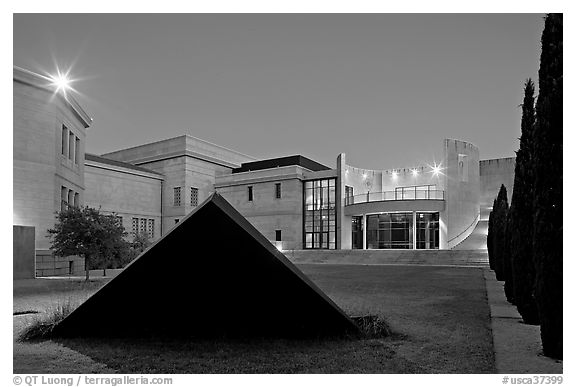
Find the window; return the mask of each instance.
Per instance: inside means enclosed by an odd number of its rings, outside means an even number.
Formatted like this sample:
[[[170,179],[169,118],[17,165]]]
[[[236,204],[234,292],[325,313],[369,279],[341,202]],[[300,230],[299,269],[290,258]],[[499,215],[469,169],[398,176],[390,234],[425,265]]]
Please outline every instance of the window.
[[[138,234],[138,218],[132,218],[132,235],[134,236]]]
[[[345,205],[355,204],[354,203],[353,198],[354,194],[354,190],[353,187],[349,186],[345,186]]]
[[[416,221],[417,249],[439,249],[439,212],[429,213],[419,213],[416,214]]]
[[[80,193],[75,193],[74,196],[74,206],[78,207],[79,205],[80,207],[79,194]]]
[[[179,219],[178,218],[174,220],[174,224],[178,224],[179,223]]]
[[[174,187],[174,195],[173,202],[174,206],[180,206],[181,204],[181,187]]]
[[[147,234],[148,232],[148,237],[152,239],[153,237],[154,239],[154,219],[148,219],[148,229]]]
[[[67,157],[69,155],[67,154],[68,148],[68,130],[66,126],[64,125],[62,125],[62,142],[61,153],[62,155]]]
[[[304,201],[305,205],[304,224],[304,248],[321,249],[336,249],[336,194],[335,179],[324,179],[322,180],[306,181],[304,185]]]
[[[366,215],[366,244],[368,249],[413,249],[413,212],[403,212],[401,213],[386,213],[370,215]]]
[[[253,201],[253,188],[252,186],[248,186],[248,201]]]
[[[275,197],[276,199],[280,199],[281,197],[281,183],[276,183],[275,186]]]
[[[133,217],[132,220],[132,232],[131,232],[133,236],[140,234],[142,235],[146,235],[150,238],[154,238],[154,223],[155,225],[154,219],[143,218],[139,218]],[[121,217],[117,217],[121,222],[122,218]]]
[[[67,207],[68,203],[67,195],[67,191],[68,191],[66,187],[62,186],[61,189],[61,211],[65,211]]]
[[[352,249],[363,249],[363,216],[352,216]]]
[[[458,172],[460,181],[467,182],[468,180],[469,166],[468,159],[467,155],[463,154],[459,154],[458,157]]]
[[[77,138],[75,140],[75,163],[78,164],[79,164],[80,154],[80,140],[81,139]]]
[[[191,187],[191,196],[190,205],[194,207],[198,206],[198,189],[193,187]]]
[[[68,190],[68,196],[67,201],[69,206],[74,206],[74,191],[70,190]]]
[[[118,226],[122,226],[123,224],[123,217],[121,216],[116,215],[115,218],[116,218],[116,222]]]
[[[282,241],[282,234],[281,230],[275,230],[275,240],[278,242]]]
[[[68,149],[68,155],[69,159],[74,161],[74,152],[75,138],[74,134],[70,131],[69,132],[69,137],[68,144],[69,148]]]

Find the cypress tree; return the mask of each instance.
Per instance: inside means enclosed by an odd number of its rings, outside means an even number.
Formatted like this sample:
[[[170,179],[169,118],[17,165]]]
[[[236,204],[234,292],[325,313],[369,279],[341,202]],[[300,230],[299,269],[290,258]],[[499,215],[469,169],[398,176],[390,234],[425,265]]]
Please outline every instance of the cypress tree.
[[[536,106],[536,122],[534,134],[534,153],[533,157],[534,179],[534,263],[536,271],[535,296],[540,318],[543,349],[546,356],[557,358],[563,358],[563,311],[562,306],[563,296],[562,291],[563,281],[562,274],[563,268],[562,239],[563,225],[562,181],[563,99],[563,19],[562,14],[547,14],[542,37],[542,48],[539,72],[539,94]]]
[[[495,271],[495,260],[493,248],[493,244],[494,228],[493,224],[494,214],[494,210],[496,207],[496,198],[493,203],[492,210],[489,215],[488,227],[487,242],[487,246],[489,261],[489,266],[491,270]]]
[[[509,208],[508,208],[504,222],[504,241],[502,254],[503,266],[503,274],[505,283],[504,286],[505,295],[508,302],[512,304],[515,304],[514,290],[513,285],[513,272],[511,256],[511,250],[510,239],[512,231],[511,216]]]
[[[493,224],[494,233],[492,242],[493,246],[493,250],[496,278],[499,281],[505,281],[505,276],[504,261],[505,257],[506,229],[506,220],[508,209],[507,191],[505,186],[502,184],[499,191],[493,211],[494,215]]]
[[[516,153],[516,159],[514,185],[510,209],[510,251],[512,264],[513,292],[516,306],[525,323],[535,325],[539,324],[538,312],[534,298],[535,272],[533,260],[533,219],[534,215],[532,198],[533,174],[531,168],[532,139],[535,119],[534,102],[534,84],[530,78],[525,82],[522,109],[521,132],[519,149]]]

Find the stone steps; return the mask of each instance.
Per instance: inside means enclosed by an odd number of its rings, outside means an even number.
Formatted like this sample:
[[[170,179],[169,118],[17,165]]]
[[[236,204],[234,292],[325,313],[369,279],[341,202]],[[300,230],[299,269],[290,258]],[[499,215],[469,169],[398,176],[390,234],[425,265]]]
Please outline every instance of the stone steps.
[[[487,251],[483,250],[288,250],[283,252],[288,259],[297,264],[314,263],[345,264],[391,264],[424,265],[467,266],[480,267],[488,267]]]

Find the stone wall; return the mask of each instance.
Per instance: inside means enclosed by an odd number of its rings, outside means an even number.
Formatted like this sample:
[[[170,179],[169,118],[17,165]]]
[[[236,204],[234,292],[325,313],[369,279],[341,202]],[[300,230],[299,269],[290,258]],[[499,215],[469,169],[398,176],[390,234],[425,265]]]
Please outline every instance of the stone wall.
[[[55,276],[78,275],[84,275],[85,263],[83,258],[76,256],[62,257],[54,256],[50,250],[36,250],[36,277]]]
[[[99,208],[104,213],[114,213],[122,218],[122,223],[127,233],[132,237],[132,222],[133,218],[153,220],[154,226],[152,241],[161,237],[161,216],[162,176],[110,165],[101,162],[87,161],[85,179],[86,184],[85,199],[85,204],[95,208]]]
[[[282,250],[302,249],[303,239],[302,233],[303,225],[302,213],[303,209],[303,201],[302,168],[297,166],[292,166],[227,175],[217,179],[216,190],[260,232],[274,244],[276,239],[275,230],[281,230],[282,242]],[[281,184],[281,198],[277,200],[275,193],[277,183]],[[253,188],[253,201],[248,200],[248,186]]]
[[[492,159],[480,161],[480,202],[482,207],[492,207],[494,199],[496,198],[502,184],[506,186],[509,204],[510,204],[512,198],[515,170],[515,157],[510,157],[508,158]]]
[[[35,232],[34,227],[28,226],[13,226],[13,279],[26,279],[35,278]]]

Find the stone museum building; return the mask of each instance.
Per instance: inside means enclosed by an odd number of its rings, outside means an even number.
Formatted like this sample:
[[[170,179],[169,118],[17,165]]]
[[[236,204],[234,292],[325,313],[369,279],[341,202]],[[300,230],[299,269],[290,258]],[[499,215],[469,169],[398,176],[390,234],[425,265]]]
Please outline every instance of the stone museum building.
[[[160,238],[213,192],[217,191],[267,238],[281,250],[326,249],[451,249],[467,238],[477,226],[482,209],[489,210],[501,184],[506,186],[511,197],[514,174],[514,157],[481,161],[479,148],[469,142],[451,139],[439,140],[438,145],[443,147],[443,158],[438,165],[425,165],[373,170],[347,164],[345,153],[335,153],[335,169],[300,155],[262,160],[185,134],[180,136],[98,155],[86,153],[87,131],[93,120],[72,97],[55,91],[48,78],[14,66],[13,82],[14,137],[13,176],[13,225],[35,227],[36,275],[60,275],[80,272],[84,266],[81,258],[52,256],[46,230],[54,225],[56,212],[68,206],[88,205],[116,215],[130,236],[145,232],[153,241]]]

